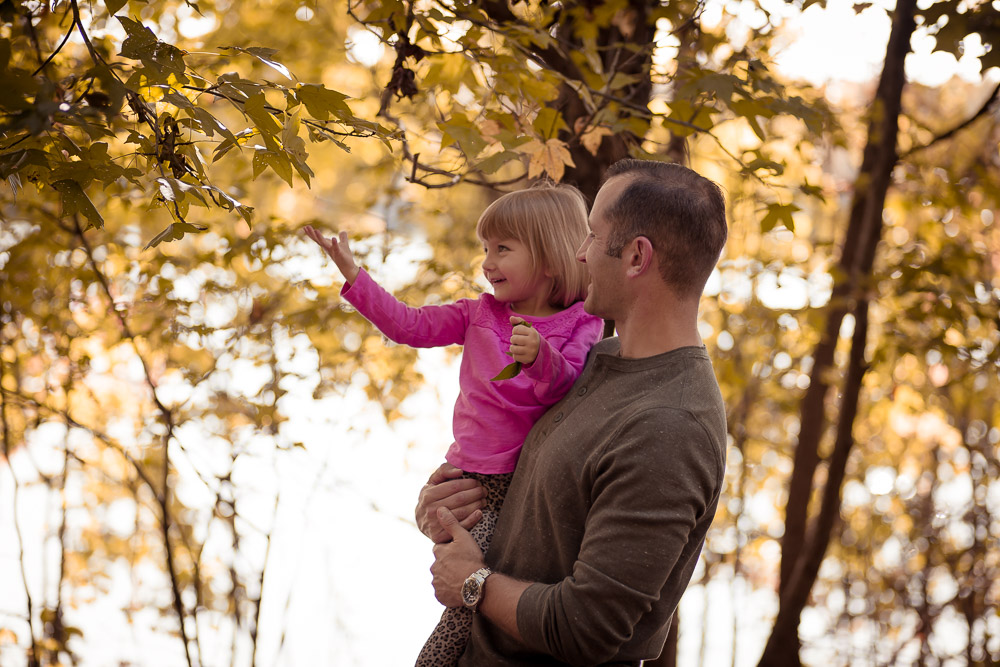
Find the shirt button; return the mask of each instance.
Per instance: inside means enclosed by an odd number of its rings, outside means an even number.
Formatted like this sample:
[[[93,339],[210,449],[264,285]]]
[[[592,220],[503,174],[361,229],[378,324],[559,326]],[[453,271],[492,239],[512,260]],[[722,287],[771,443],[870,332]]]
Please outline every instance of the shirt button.
[[[588,389],[585,385],[584,387],[581,387],[578,391],[578,395],[581,396],[585,395],[587,393]]]
[[[564,416],[562,412],[561,412],[556,415],[554,419],[554,423],[558,423],[562,420]]]

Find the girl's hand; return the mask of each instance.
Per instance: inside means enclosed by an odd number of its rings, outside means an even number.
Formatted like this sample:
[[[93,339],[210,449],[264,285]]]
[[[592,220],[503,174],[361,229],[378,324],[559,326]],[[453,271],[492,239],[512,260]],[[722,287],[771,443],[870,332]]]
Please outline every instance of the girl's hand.
[[[540,335],[537,330],[526,325],[524,319],[511,315],[510,322],[513,327],[512,335],[510,341],[510,354],[516,361],[526,365],[531,365],[537,357],[540,344]]]
[[[320,246],[335,263],[348,283],[353,284],[360,270],[355,262],[349,245],[347,233],[341,230],[338,237],[325,238],[319,231],[310,226],[305,226],[304,231],[307,236]]]

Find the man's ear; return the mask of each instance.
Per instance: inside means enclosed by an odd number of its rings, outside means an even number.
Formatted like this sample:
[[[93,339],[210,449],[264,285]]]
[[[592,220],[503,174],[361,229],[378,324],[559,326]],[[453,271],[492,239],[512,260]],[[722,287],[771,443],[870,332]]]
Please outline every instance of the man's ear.
[[[654,251],[651,243],[647,237],[643,236],[637,236],[626,246],[623,256],[627,262],[626,275],[629,277],[636,277],[640,276],[650,269],[655,263]]]

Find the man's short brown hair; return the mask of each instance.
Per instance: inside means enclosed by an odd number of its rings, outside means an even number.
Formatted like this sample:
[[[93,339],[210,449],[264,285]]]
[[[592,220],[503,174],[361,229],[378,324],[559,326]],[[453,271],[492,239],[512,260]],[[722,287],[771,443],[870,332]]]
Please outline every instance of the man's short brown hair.
[[[672,163],[632,159],[623,159],[613,164],[606,172],[605,179],[621,176],[631,179],[607,213],[611,226],[606,251],[610,256],[620,257],[626,244],[640,235],[650,240],[657,257],[662,278],[679,293],[690,296],[700,294],[720,255],[727,238],[727,227],[724,196],[720,187],[712,181],[681,165]]]

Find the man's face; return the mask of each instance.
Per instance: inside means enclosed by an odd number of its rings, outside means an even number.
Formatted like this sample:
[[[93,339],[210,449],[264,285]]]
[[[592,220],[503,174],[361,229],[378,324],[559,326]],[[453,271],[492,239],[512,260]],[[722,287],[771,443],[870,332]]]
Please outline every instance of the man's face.
[[[629,184],[629,176],[623,175],[614,177],[605,183],[598,193],[591,211],[589,221],[590,232],[577,253],[576,258],[587,265],[590,281],[584,307],[587,312],[606,319],[617,319],[616,315],[621,305],[623,273],[621,258],[608,255],[607,246],[611,225],[607,217],[607,210],[618,198],[622,191]]]

